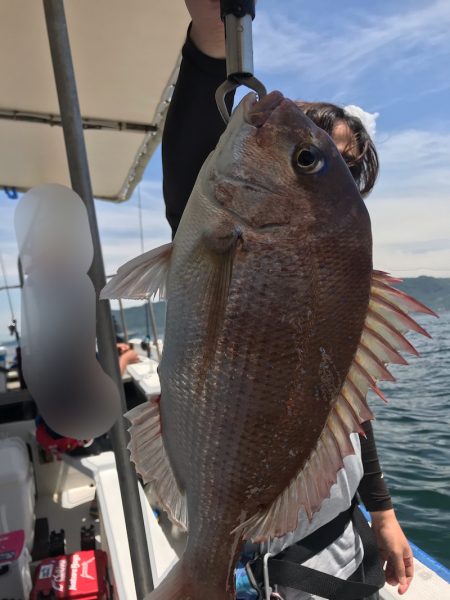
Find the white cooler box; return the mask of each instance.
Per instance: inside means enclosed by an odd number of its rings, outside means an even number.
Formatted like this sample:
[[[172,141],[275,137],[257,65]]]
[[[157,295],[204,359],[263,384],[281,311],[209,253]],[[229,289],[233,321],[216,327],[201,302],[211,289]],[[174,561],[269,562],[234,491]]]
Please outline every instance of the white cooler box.
[[[25,538],[24,531],[21,530],[3,534],[0,534],[0,598],[10,598],[19,600],[28,600],[31,591],[32,583],[30,573],[30,556],[25,545]]]
[[[34,535],[35,513],[35,487],[32,467],[26,445],[19,437],[11,437],[0,440],[0,535],[12,531],[23,530],[25,534],[25,545],[31,551]]]

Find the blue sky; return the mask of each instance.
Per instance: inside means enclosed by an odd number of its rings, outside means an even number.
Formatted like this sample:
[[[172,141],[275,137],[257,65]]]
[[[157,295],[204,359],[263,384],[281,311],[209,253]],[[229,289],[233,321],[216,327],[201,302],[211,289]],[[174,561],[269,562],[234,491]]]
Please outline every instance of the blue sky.
[[[450,60],[450,0],[422,2],[415,0],[373,0],[369,3],[356,0],[317,0],[313,3],[302,0],[259,0],[254,28],[255,73],[269,89],[279,89],[288,97],[312,100],[329,100],[343,105],[356,104],[369,113],[377,113],[375,141],[380,155],[381,175],[375,190],[367,201],[374,229],[374,266],[397,275],[414,276],[425,274],[450,278],[450,79],[448,75]],[[138,198],[136,192],[129,202],[118,205],[97,201],[97,211],[107,273],[113,272],[122,263],[140,253]],[[169,229],[165,221],[161,187],[160,151],[152,159],[140,188],[146,250],[170,240]],[[10,284],[17,281],[15,265],[17,254],[13,229],[13,214],[16,203],[0,192],[0,244]],[[0,340],[8,338],[7,327],[10,316],[6,295],[0,291]],[[20,313],[18,293],[12,292],[14,312]]]

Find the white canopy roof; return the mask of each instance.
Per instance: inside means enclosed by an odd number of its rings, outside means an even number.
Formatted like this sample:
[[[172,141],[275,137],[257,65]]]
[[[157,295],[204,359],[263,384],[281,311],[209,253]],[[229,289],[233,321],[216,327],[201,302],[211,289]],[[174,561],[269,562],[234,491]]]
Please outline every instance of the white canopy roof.
[[[189,20],[184,3],[180,0],[64,0],[65,8],[83,122],[93,189],[95,197],[126,201],[139,180],[159,140],[173,84],[177,77],[179,56]],[[59,110],[42,0],[0,0],[0,186],[11,186],[23,191],[39,184],[53,182],[70,185],[62,128],[59,124]]]

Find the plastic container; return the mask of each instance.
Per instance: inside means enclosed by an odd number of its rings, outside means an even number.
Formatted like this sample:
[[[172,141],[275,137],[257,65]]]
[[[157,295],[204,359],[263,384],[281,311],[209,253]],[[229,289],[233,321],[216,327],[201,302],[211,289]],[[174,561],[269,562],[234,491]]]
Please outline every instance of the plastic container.
[[[12,437],[0,440],[0,534],[18,530],[24,530],[26,547],[31,551],[34,535],[35,511],[35,487],[32,467],[26,445],[20,438]]]
[[[0,536],[0,597],[3,598],[25,599],[29,598],[32,586],[30,572],[30,556],[25,544],[25,535],[23,530],[6,533]]]

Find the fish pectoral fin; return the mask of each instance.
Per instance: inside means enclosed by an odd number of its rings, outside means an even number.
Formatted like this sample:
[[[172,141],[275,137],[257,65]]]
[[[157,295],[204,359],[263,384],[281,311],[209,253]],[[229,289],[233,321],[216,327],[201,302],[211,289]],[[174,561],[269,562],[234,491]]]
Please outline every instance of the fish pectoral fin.
[[[159,291],[160,298],[165,297],[166,282],[173,248],[173,244],[169,243],[149,251],[129,261],[120,267],[117,273],[102,290],[100,295],[100,299],[114,299],[118,298],[137,299],[145,299],[155,295]]]
[[[187,503],[185,495],[180,491],[167,455],[165,450],[161,433],[161,425],[159,404],[160,400],[159,396],[133,408],[125,416],[131,423],[129,430],[131,438],[128,446],[131,456],[131,460],[135,463],[136,471],[142,478],[145,484],[150,484],[150,493],[156,497],[157,502],[167,513],[172,522],[179,526],[182,530],[187,531],[188,525]]]
[[[231,218],[224,218],[204,231],[202,235],[202,241],[205,247],[214,254],[220,255],[234,253],[234,250],[239,239],[242,239],[242,233],[239,227],[238,228]]]
[[[418,354],[403,334],[409,329],[428,336],[426,331],[409,316],[408,312],[415,311],[436,316],[433,311],[391,285],[395,280],[385,273],[374,270],[372,278],[371,294],[367,316],[358,348],[336,402],[330,413],[315,448],[302,468],[268,509],[260,511],[235,529],[233,533],[239,531],[244,539],[262,542],[274,537],[279,537],[295,530],[298,526],[299,512],[303,507],[310,520],[319,509],[324,499],[330,496],[331,487],[337,480],[337,473],[343,466],[343,458],[355,452],[350,437],[351,432],[366,435],[360,424],[374,418],[365,399],[370,388],[384,399],[376,384],[378,380],[394,380],[386,367],[387,363],[407,364],[399,351]]]
[[[232,224],[225,221],[217,225],[215,229],[204,233],[200,242],[193,251],[192,264],[201,264],[201,269],[204,274],[203,286],[203,293],[199,309],[207,316],[204,334],[204,373],[206,374],[210,360],[214,358],[217,340],[225,313],[232,276],[235,253],[239,237],[239,233],[233,228]]]

